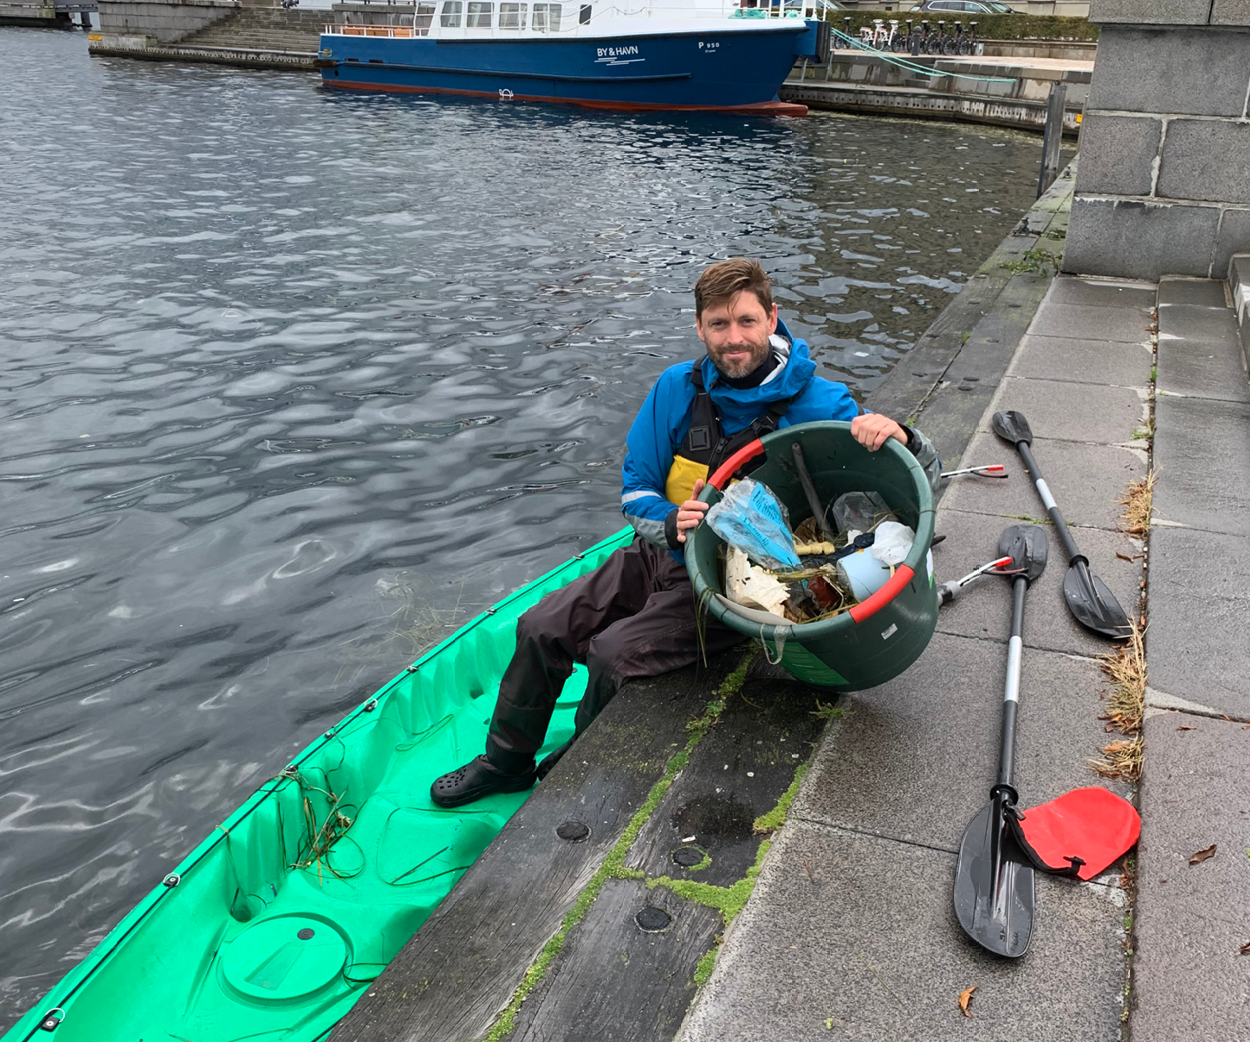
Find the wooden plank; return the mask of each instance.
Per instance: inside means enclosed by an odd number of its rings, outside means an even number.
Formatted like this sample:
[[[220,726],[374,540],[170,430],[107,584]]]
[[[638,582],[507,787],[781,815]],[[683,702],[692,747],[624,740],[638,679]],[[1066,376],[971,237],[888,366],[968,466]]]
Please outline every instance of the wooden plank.
[[[716,934],[723,928],[719,913],[711,908],[682,900],[664,888],[647,889],[642,881],[609,880],[582,923],[571,934],[540,986],[525,999],[510,1040],[518,1042],[650,1042],[674,1037],[696,992],[692,977],[700,959],[713,945]],[[646,933],[634,919],[642,908],[660,909],[672,918],[663,933]]]
[[[818,698],[832,704],[836,697],[790,679],[749,678],[739,693],[730,696],[719,723],[707,733],[631,847],[625,863],[653,877],[666,876],[728,887],[744,876],[756,857],[761,837],[752,833],[753,820],[773,809],[791,783],[799,764],[808,759],[825,723],[813,714]],[[675,851],[692,845],[708,853],[712,863],[695,872],[673,861]]]
[[[661,776],[672,753],[686,744],[685,722],[703,713],[707,699],[742,655],[731,651],[704,670],[688,669],[626,686],[518,812],[353,1009],[336,1025],[331,1038],[356,1042],[460,1042],[481,1037],[508,1002],[525,973]],[[558,839],[555,829],[569,819],[590,825],[590,836],[578,844]]]

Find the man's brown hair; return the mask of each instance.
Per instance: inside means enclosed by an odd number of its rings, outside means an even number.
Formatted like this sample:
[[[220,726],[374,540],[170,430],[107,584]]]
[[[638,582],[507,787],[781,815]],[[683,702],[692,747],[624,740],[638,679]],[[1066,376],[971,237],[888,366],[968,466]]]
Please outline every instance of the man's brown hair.
[[[770,281],[758,262],[743,258],[732,258],[715,263],[706,269],[699,278],[694,289],[697,317],[701,318],[705,308],[725,304],[741,291],[750,291],[755,295],[766,312],[771,314],[773,304]]]

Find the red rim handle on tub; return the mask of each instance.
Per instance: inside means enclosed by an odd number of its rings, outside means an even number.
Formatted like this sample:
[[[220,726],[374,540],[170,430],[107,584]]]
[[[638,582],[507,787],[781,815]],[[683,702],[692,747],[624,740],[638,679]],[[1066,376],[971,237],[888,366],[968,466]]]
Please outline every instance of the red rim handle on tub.
[[[856,623],[860,623],[877,612],[891,601],[913,578],[914,572],[909,566],[901,565],[896,570],[893,576],[878,590],[866,600],[851,608],[849,614]]]
[[[719,491],[723,490],[723,486],[730,480],[735,472],[743,466],[747,461],[764,452],[764,447],[758,438],[728,458],[706,482]]]

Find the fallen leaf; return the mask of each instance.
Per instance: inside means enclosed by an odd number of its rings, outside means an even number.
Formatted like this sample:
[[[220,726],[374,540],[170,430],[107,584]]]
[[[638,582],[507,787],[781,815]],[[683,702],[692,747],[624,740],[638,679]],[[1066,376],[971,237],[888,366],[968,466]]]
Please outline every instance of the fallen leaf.
[[[1115,726],[1114,722],[1107,722],[1104,727],[1105,732],[1109,733],[1115,731]]]
[[[1178,725],[1176,729],[1178,731],[1189,731],[1198,729],[1196,725]]]
[[[979,986],[974,985],[960,993],[959,1000],[959,1004],[962,1014],[966,1017],[971,1018],[972,1014],[969,1009],[972,996]]]
[[[1239,949],[1240,954],[1246,955],[1250,953],[1250,941]]]
[[[1216,843],[1191,855],[1189,859],[1189,864],[1193,865],[1201,863],[1213,857],[1216,852]]]

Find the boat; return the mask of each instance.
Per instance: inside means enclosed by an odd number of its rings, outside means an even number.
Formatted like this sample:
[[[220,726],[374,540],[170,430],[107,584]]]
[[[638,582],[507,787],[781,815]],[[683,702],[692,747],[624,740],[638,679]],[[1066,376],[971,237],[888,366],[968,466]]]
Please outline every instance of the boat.
[[[478,857],[529,794],[496,794],[455,811],[436,807],[428,797],[431,781],[482,750],[500,678],[515,648],[516,619],[541,597],[591,570],[634,537],[626,527],[498,602],[398,674],[285,765],[165,876],[107,936],[2,1038],[0,1042],[135,1042],[142,1039],[182,1039],[206,1042],[313,1042],[324,1039]],[[586,680],[580,665],[563,690],[541,756],[570,738]]]
[[[367,90],[454,94],[513,101],[558,102],[599,109],[711,111],[776,115],[805,115],[807,106],[779,101],[778,90],[799,58],[828,59],[831,25],[820,18],[822,0],[795,0],[766,7],[740,7],[735,0],[631,0],[619,6],[606,0],[539,2],[531,0],[417,0],[410,25],[328,25],[322,34],[317,62],[327,87]]]

